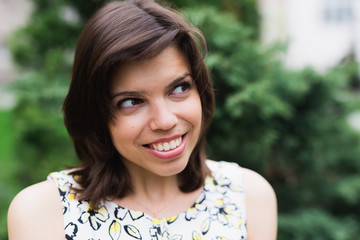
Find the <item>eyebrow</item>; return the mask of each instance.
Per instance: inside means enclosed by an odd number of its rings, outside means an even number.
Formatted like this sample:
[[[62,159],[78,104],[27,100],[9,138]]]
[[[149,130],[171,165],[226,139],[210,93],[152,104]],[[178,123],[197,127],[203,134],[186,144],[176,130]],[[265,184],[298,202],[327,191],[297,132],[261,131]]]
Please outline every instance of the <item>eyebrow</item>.
[[[145,92],[141,91],[122,91],[124,92],[120,92],[115,94],[110,98],[113,99],[120,96],[132,97],[136,98],[134,97],[140,97],[145,95]]]
[[[133,97],[137,97],[146,96],[145,91],[124,91],[116,93],[110,97],[113,99],[116,97],[122,96]],[[184,73],[184,74],[174,79],[171,83],[166,86],[166,89],[170,89],[174,87],[178,84],[184,79],[189,76],[191,76],[191,74],[189,73]]]
[[[182,75],[175,79],[169,84],[168,84],[166,88],[169,89],[171,89],[177,85],[184,79],[189,76],[191,76],[191,74],[190,73],[186,73]]]

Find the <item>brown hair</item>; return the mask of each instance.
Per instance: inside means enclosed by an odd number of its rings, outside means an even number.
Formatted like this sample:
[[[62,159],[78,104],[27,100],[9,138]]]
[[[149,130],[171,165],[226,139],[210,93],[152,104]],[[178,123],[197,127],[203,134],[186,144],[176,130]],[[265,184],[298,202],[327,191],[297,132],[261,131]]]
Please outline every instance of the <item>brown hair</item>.
[[[109,134],[108,125],[113,119],[110,101],[109,88],[112,74],[116,67],[123,62],[154,57],[171,44],[175,42],[188,58],[195,83],[200,95],[202,107],[202,130],[198,142],[191,155],[187,166],[179,175],[179,188],[184,192],[191,192],[200,187],[209,171],[205,163],[205,132],[211,121],[214,109],[214,100],[212,84],[203,58],[206,52],[206,42],[199,30],[192,26],[177,12],[150,0],[131,0],[122,2],[111,2],[100,9],[86,24],[79,38],[75,54],[72,79],[69,91],[64,103],[63,108],[66,127],[73,141],[77,155],[82,164],[71,174],[79,176],[77,180],[82,188],[76,190],[80,195],[80,200],[90,200],[92,207],[97,207],[102,199],[107,198],[123,197],[132,191],[131,178],[112,142]]]

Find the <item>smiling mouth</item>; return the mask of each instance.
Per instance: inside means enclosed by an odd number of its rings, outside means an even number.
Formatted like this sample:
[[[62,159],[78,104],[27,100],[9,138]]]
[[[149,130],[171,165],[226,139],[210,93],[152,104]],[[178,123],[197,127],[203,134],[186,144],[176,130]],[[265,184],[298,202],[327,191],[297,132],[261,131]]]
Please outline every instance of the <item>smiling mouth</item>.
[[[181,143],[183,139],[183,135],[169,141],[167,141],[156,143],[148,144],[144,146],[147,147],[157,151],[164,152],[172,150],[178,147]]]

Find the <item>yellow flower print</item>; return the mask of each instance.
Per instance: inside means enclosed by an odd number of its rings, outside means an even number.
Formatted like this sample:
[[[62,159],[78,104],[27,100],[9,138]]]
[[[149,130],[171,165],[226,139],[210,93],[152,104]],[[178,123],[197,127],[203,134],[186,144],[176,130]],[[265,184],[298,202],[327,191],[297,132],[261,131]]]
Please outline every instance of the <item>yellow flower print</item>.
[[[234,220],[238,219],[235,215],[237,208],[235,204],[231,203],[228,202],[230,201],[226,198],[222,199],[218,199],[215,201],[215,205],[214,207],[210,209],[210,214],[212,215],[213,219],[216,219],[225,225],[233,224]]]
[[[118,240],[120,238],[121,232],[121,226],[120,221],[116,219],[115,221],[114,219],[109,228],[109,234],[112,240]]]
[[[179,234],[177,234],[170,236],[170,235],[167,228],[165,223],[160,219],[154,219],[152,220],[154,225],[150,228],[149,233],[150,231],[151,240],[182,240],[183,238],[183,236]],[[168,218],[166,221],[167,224],[170,219],[171,222],[171,220],[175,221],[177,219],[175,218]]]
[[[142,239],[142,237],[139,230],[134,226],[132,225],[125,225],[124,228],[126,233],[130,236],[136,239]]]
[[[224,194],[229,190],[231,186],[231,182],[227,177],[215,176],[214,178],[210,177],[207,177],[205,180],[205,191],[212,192],[217,192],[223,194]]]
[[[178,216],[175,216],[167,218],[166,219],[167,224],[170,224],[176,221],[177,217]]]
[[[73,193],[69,193],[68,195],[68,199],[69,201],[73,201],[75,198],[75,194]]]
[[[141,219],[143,216],[144,218],[144,213],[140,211],[129,210],[125,208],[121,207],[117,207],[115,210],[115,217],[120,220],[124,220],[127,215],[130,215],[131,219],[135,221]]]
[[[205,240],[204,236],[200,235],[198,232],[194,231],[192,235],[192,240]]]
[[[97,210],[95,210],[90,207],[88,207],[87,211],[82,212],[82,213],[78,221],[83,224],[89,222],[91,227],[95,230],[97,230],[100,228],[101,224],[101,222],[104,222],[109,219],[109,214],[106,208],[104,207],[102,207]]]
[[[134,219],[134,221],[139,219],[143,217],[144,215],[145,214],[141,211],[137,211],[129,210],[129,213],[132,219],[133,221]]]
[[[128,212],[128,210],[122,207],[116,207],[115,211],[114,212],[116,218],[121,220],[125,219],[126,216]]]
[[[188,221],[192,221],[190,220],[196,219],[196,218],[200,212],[203,212],[207,210],[207,206],[202,203],[205,201],[206,197],[204,193],[201,193],[201,194],[198,200],[192,207],[188,209],[186,213],[185,218]]]
[[[67,225],[64,230],[65,230],[65,237],[67,240],[71,240],[75,237],[76,237],[78,232],[78,228],[77,225],[71,222],[68,224]]]
[[[58,190],[61,198],[63,210],[63,214],[67,213],[68,212],[70,207],[70,203],[69,201],[73,200],[75,197],[74,193],[71,193],[69,190],[72,186],[73,185],[64,179],[60,178],[55,178],[58,184]]]
[[[201,231],[204,236],[207,232],[208,232],[210,228],[211,222],[210,218],[208,218],[204,220],[201,226]]]

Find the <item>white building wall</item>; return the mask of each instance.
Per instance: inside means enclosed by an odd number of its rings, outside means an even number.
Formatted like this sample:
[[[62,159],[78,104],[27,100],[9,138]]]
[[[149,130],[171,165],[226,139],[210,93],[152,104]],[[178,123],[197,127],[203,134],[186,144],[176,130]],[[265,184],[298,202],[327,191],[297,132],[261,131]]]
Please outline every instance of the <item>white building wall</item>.
[[[267,44],[271,44],[275,42],[282,41],[286,40],[288,36],[287,29],[287,6],[288,8],[287,0],[259,0],[258,3],[259,10],[262,19],[260,29],[261,27],[262,39],[263,43]]]
[[[355,26],[356,21],[350,21],[330,22],[325,19],[325,10],[326,6],[337,1],[349,1],[347,0],[259,0],[259,8],[262,18],[262,42],[265,44],[271,44],[279,41],[288,42],[288,50],[285,59],[287,66],[293,69],[301,69],[307,66],[311,66],[318,70],[325,70],[337,64],[343,58],[352,52],[359,51],[360,29]],[[353,2],[354,7],[359,8],[360,0],[348,0]],[[356,13],[356,9],[352,12]]]
[[[5,84],[10,83],[14,79],[16,71],[12,63],[11,56],[9,49],[9,39],[13,31],[19,27],[25,24],[28,19],[31,9],[31,5],[29,0],[0,0],[0,87]]]
[[[0,109],[6,109],[11,108],[15,105],[16,101],[15,95],[6,89],[6,86],[14,81],[17,72],[15,67],[13,64],[9,47],[9,39],[12,33],[18,28],[25,24],[28,19],[29,15],[31,11],[31,5],[29,0],[0,0]]]
[[[358,0],[353,0],[355,16],[354,28],[355,36],[355,43],[356,41],[355,48],[355,52],[357,61],[360,65],[360,1]],[[360,77],[360,74],[359,75]]]

